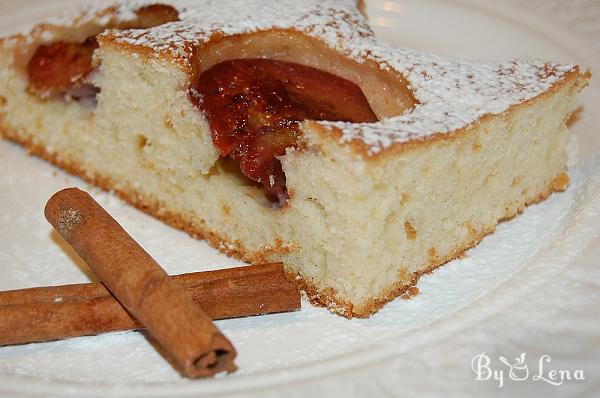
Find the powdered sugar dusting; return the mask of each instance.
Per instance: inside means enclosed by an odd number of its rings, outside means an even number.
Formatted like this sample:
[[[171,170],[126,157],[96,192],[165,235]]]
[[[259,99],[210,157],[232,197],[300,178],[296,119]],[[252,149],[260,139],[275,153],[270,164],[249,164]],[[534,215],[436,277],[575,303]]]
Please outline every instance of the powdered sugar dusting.
[[[160,58],[165,52],[178,61],[189,65],[193,48],[208,41],[216,33],[228,36],[276,28],[297,30],[320,40],[340,53],[357,61],[374,60],[382,69],[396,71],[405,76],[419,104],[408,112],[376,123],[362,124],[335,122],[319,122],[326,127],[336,127],[342,130],[341,143],[359,142],[366,146],[367,154],[374,155],[395,144],[423,139],[434,134],[450,132],[472,125],[484,114],[501,114],[511,106],[532,98],[547,90],[576,66],[529,60],[522,60],[503,63],[479,62],[468,62],[409,49],[389,46],[377,40],[365,19],[357,10],[353,0],[281,0],[274,2],[259,0],[208,0],[201,2],[190,0],[167,0],[160,2],[173,6],[179,11],[180,21],[148,29],[108,31],[103,34],[119,42],[151,49]],[[123,19],[140,7],[157,1],[140,0],[131,2],[117,3],[115,12]]]
[[[108,24],[112,21],[116,22],[132,20],[136,18],[135,10],[140,7],[132,3],[131,6],[99,0],[94,0],[79,6],[78,9],[67,11],[59,16],[47,19],[45,23],[57,25],[78,25],[87,23],[93,21],[100,25],[104,25]]]
[[[402,115],[371,124],[327,123],[342,129],[342,142],[360,140],[366,144],[371,155],[377,153],[393,144],[422,139],[433,134],[451,132],[468,126],[474,123],[485,114],[501,114],[511,106],[532,98],[545,91],[560,80],[566,72],[572,71],[575,65],[564,65],[539,61],[513,61],[500,64],[481,62],[468,62],[457,60],[444,60],[429,54],[415,52],[405,49],[390,49],[383,53],[388,59],[392,58],[392,66],[407,78],[416,98],[419,102],[415,109]]]

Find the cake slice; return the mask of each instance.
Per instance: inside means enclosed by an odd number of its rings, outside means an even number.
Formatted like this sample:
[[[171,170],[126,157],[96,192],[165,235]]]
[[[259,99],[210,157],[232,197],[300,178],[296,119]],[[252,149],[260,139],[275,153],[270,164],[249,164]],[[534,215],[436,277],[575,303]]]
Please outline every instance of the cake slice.
[[[493,231],[498,222],[518,214],[524,207],[568,186],[565,149],[568,139],[565,121],[571,112],[576,94],[585,86],[591,74],[574,65],[538,61],[468,62],[386,45],[378,41],[353,2],[327,0],[235,1],[160,1],[118,3],[89,8],[73,18],[37,26],[29,33],[0,40],[0,129],[3,135],[62,168],[116,194],[133,205],[231,255],[252,262],[282,261],[312,301],[346,317],[367,317],[414,284],[420,275],[458,256]]]

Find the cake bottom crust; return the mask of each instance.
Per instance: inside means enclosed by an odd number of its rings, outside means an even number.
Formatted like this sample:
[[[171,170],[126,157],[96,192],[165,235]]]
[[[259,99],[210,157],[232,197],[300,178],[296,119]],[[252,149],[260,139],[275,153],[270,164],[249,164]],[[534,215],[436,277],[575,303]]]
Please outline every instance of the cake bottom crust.
[[[197,225],[187,220],[181,215],[164,210],[158,202],[142,197],[133,192],[116,189],[116,185],[110,178],[100,177],[88,177],[83,169],[77,163],[48,152],[46,148],[16,134],[13,134],[3,121],[0,114],[0,135],[26,148],[30,154],[46,160],[65,171],[82,179],[104,190],[112,192],[126,202],[173,227],[184,231],[194,238],[206,240],[210,245],[226,255],[254,264],[268,262],[268,255],[274,253],[285,253],[289,248],[274,246],[255,252],[246,249],[241,243]],[[442,257],[432,256],[426,269],[410,275],[402,276],[381,295],[358,307],[349,302],[339,298],[334,290],[330,288],[323,290],[286,266],[288,277],[295,280],[310,302],[314,305],[328,308],[331,312],[349,318],[355,317],[366,318],[380,309],[387,303],[402,295],[409,293],[416,285],[421,275],[430,273],[436,268],[450,261],[464,256],[465,251],[477,245],[485,236],[494,232],[498,222],[509,220],[523,211],[525,207],[531,204],[541,202],[554,192],[564,191],[568,186],[569,178],[566,172],[560,172],[545,189],[516,209],[506,208],[506,213],[492,226],[482,231],[474,233],[468,244],[456,246],[449,256]]]
[[[301,290],[305,292],[309,300],[313,305],[327,307],[330,311],[347,318],[357,317],[362,318],[367,318],[378,311],[386,304],[401,296],[414,297],[412,290],[417,284],[420,277],[425,274],[430,274],[437,268],[455,259],[463,258],[467,250],[478,245],[484,237],[494,232],[498,223],[510,220],[524,211],[527,206],[543,201],[553,193],[565,191],[569,182],[569,175],[565,172],[560,172],[543,191],[520,207],[515,210],[508,209],[504,216],[499,219],[495,225],[477,234],[464,246],[457,246],[447,257],[432,259],[425,270],[414,273],[407,278],[409,282],[403,281],[396,282],[385,293],[371,299],[368,303],[357,310],[352,303],[338,299],[334,291],[319,292],[316,286],[300,277],[296,278]]]

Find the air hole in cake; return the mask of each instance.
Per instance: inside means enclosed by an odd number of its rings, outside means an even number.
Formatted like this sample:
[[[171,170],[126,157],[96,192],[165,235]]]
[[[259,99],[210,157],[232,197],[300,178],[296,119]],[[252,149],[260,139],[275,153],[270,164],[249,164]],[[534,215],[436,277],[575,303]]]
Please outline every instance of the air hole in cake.
[[[364,123],[376,122],[378,119],[361,89],[355,83],[319,69],[294,63],[260,58],[262,59],[238,59],[221,62],[200,74],[193,82],[190,91],[190,99],[206,116],[210,125],[213,143],[222,156],[235,161],[244,176],[262,186],[268,199],[277,207],[283,207],[288,199],[285,175],[278,157],[284,155],[289,148],[298,148],[301,144],[300,122],[307,119]]]
[[[148,139],[146,136],[142,135],[141,135],[139,136],[138,137],[138,147],[141,151],[142,150],[148,145]]]
[[[84,106],[94,106],[96,97],[99,91],[98,87],[94,86],[92,77],[96,67],[93,61],[93,55],[98,46],[96,36],[108,29],[140,29],[149,28],[176,21],[179,19],[177,10],[171,6],[159,4],[155,4],[142,7],[137,10],[135,19],[116,23],[110,23],[104,26],[99,26],[93,34],[81,42],[58,41],[42,45],[37,48],[27,65],[27,75],[29,80],[30,92],[43,99],[55,98],[79,101]]]
[[[415,240],[417,236],[417,232],[411,223],[412,222],[406,221],[405,220],[404,225],[405,231],[407,239],[410,240]]]

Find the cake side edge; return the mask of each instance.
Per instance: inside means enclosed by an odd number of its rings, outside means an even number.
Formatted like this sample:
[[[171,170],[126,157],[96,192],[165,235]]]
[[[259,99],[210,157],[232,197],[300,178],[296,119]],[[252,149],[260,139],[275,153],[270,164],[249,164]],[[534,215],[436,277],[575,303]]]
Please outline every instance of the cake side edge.
[[[162,221],[168,225],[185,232],[194,238],[206,240],[210,245],[224,254],[254,264],[268,262],[271,254],[285,254],[290,248],[273,246],[254,252],[245,248],[241,243],[207,228],[203,228],[181,215],[166,211],[158,202],[142,197],[135,192],[117,189],[110,178],[99,176],[90,177],[77,163],[48,152],[42,145],[36,145],[32,141],[12,133],[0,114],[0,136],[24,147],[31,156],[36,156],[89,183],[104,190],[115,194],[124,201],[141,211]],[[359,306],[340,298],[332,288],[321,289],[314,283],[286,266],[288,278],[295,280],[310,302],[314,305],[328,308],[331,312],[349,318],[355,317],[366,318],[380,310],[387,303],[404,294],[416,285],[420,277],[453,260],[462,257],[467,250],[475,246],[486,236],[494,232],[497,225],[493,225],[462,245],[458,245],[447,255],[442,258],[434,258],[424,270],[416,272],[406,277],[401,277],[382,293]],[[544,190],[525,203],[514,210],[509,209],[496,223],[511,219],[519,214],[529,205],[543,201],[553,193],[563,191],[567,188],[569,177],[564,170],[554,178]]]

